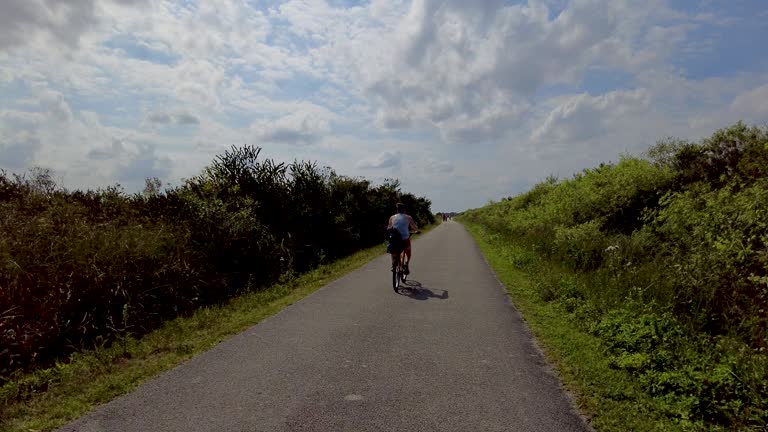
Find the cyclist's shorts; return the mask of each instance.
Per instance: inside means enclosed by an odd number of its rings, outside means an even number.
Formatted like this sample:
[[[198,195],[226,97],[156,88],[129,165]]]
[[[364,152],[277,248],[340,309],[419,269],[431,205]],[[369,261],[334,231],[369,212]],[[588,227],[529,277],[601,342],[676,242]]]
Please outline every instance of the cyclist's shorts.
[[[411,239],[410,238],[394,243],[390,241],[387,242],[387,253],[393,254],[400,253],[407,249],[411,247]]]

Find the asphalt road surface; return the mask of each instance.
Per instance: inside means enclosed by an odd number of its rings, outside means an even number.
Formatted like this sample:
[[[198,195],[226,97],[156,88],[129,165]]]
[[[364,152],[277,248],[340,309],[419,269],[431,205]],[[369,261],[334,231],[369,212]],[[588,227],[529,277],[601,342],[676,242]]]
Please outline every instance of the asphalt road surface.
[[[574,409],[532,339],[517,311],[513,308],[470,235],[459,223],[447,222],[416,241],[408,285],[397,294],[392,289],[387,254],[332,283],[312,295],[183,364],[151,380],[133,392],[104,405],[60,431],[112,431],[119,432],[182,431],[590,431]]]

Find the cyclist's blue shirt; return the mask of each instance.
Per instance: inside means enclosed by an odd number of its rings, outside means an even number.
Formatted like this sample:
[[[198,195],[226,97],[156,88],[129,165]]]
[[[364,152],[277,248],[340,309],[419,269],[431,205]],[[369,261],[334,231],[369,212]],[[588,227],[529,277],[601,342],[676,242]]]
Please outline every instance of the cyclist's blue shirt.
[[[409,220],[404,214],[400,213],[395,215],[394,219],[391,225],[398,230],[400,234],[402,239],[405,240],[410,237],[410,227]]]

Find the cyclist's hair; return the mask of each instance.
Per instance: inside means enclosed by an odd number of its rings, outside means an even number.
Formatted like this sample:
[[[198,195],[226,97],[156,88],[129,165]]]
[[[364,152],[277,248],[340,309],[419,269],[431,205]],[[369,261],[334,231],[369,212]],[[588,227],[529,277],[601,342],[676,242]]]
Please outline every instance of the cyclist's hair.
[[[404,213],[405,211],[405,207],[403,203],[399,202],[396,205],[397,212],[400,213]]]

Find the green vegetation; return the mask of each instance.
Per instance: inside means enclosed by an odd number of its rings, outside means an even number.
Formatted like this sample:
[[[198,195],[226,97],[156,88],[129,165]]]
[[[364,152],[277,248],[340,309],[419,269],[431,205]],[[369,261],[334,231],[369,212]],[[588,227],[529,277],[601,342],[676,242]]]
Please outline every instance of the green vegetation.
[[[199,308],[190,315],[167,321],[159,328],[140,338],[128,337],[121,343],[100,347],[92,351],[75,353],[65,362],[58,362],[50,368],[40,368],[27,373],[17,373],[15,377],[0,388],[0,432],[19,432],[51,430],[85,413],[97,404],[105,402],[134,388],[150,377],[212,347],[227,337],[235,334],[277,312],[337,278],[382,255],[384,248],[382,243],[328,264],[322,265],[297,277],[287,277],[281,282],[266,289],[245,293],[223,304]],[[421,230],[426,233],[430,228]]]
[[[765,430],[768,426],[768,172],[768,129],[736,124],[698,143],[673,140],[662,141],[649,151],[646,159],[625,157],[615,164],[604,164],[564,180],[549,178],[525,194],[467,212],[462,217],[491,253],[498,256],[497,268],[513,266],[520,281],[524,272],[535,310],[557,310],[563,317],[549,323],[544,319],[531,327],[547,328],[565,319],[595,346],[592,360],[576,355],[555,336],[542,338],[562,361],[562,368],[583,395],[582,402],[594,415],[596,427],[608,430],[645,430]],[[638,424],[636,416],[648,420],[644,427]],[[513,293],[528,289],[508,286]],[[622,378],[605,379],[609,372]]]
[[[374,186],[365,180],[337,175],[333,170],[305,162],[283,164],[259,157],[259,147],[233,148],[217,158],[201,174],[186,181],[182,186],[162,191],[158,180],[149,180],[143,194],[126,195],[118,186],[95,191],[69,191],[57,186],[47,171],[37,170],[25,176],[0,174],[0,378],[0,385],[29,370],[68,361],[70,353],[113,345],[129,355],[128,341],[156,329],[167,320],[191,314],[200,307],[220,304],[243,293],[256,292],[362,249],[382,243],[384,226],[398,199],[404,203],[421,227],[433,221],[429,200],[401,192],[397,180]]]

